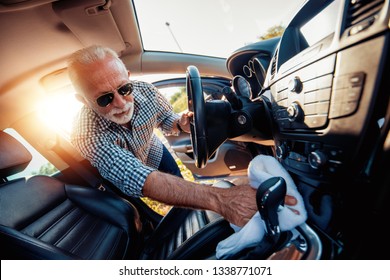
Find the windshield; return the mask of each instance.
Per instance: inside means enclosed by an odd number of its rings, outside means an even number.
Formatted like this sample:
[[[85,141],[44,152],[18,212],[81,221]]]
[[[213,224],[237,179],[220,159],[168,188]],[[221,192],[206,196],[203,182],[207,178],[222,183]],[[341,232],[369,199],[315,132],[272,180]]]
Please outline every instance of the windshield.
[[[301,0],[226,0],[166,0],[162,1],[150,0],[135,0],[134,3],[137,15],[144,48],[147,51],[158,51],[179,52],[220,57],[227,57],[235,50],[249,44],[259,41],[262,36],[267,33],[270,28],[277,26],[286,26],[297,10],[305,1]]]

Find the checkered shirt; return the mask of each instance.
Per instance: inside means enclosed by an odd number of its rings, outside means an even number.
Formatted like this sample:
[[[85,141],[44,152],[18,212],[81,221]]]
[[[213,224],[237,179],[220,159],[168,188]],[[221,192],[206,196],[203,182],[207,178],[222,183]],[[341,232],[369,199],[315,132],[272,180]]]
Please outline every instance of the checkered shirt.
[[[71,142],[81,154],[97,168],[102,176],[111,182],[123,192],[128,195],[139,197],[142,196],[142,188],[147,177],[150,173],[158,168],[163,154],[163,144],[153,132],[154,128],[158,128],[167,134],[171,134],[173,130],[173,123],[180,117],[172,111],[172,107],[162,94],[152,85],[144,82],[132,81],[134,88],[134,113],[132,118],[127,127],[122,126],[108,120],[98,115],[91,109],[85,106],[81,110],[75,120],[71,136]]]

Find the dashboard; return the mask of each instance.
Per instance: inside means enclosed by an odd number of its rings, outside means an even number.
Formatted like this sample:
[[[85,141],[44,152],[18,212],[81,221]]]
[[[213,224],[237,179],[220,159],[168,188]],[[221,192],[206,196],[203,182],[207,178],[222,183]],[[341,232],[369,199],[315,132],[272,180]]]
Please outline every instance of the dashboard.
[[[385,117],[378,90],[383,82],[384,63],[388,58],[388,10],[384,6],[390,4],[383,1],[309,1],[299,12],[288,26],[275,51],[266,79],[272,98],[272,112],[279,130],[275,132],[277,141],[277,157],[295,173],[316,178],[326,179],[330,176],[360,170],[365,163],[364,154],[369,152],[363,146],[373,144],[373,133],[379,133],[379,121]]]
[[[228,59],[227,66],[232,75],[245,78],[251,89],[251,99],[256,100],[264,97],[271,105],[273,136],[275,143],[275,155],[294,177],[307,205],[311,210],[309,214],[310,220],[336,244],[343,244],[341,227],[335,226],[338,220],[337,213],[346,205],[353,204],[353,199],[361,199],[365,196],[359,193],[374,176],[380,174],[381,167],[374,163],[381,157],[377,152],[382,149],[387,133],[389,117],[388,108],[389,96],[388,92],[389,82],[385,73],[389,73],[389,1],[385,0],[364,1],[360,0],[318,0],[307,1],[286,28],[282,37],[256,43],[238,50]]]
[[[310,175],[315,178],[336,174],[351,162],[361,157],[361,149],[356,146],[365,143],[361,136],[367,135],[367,128],[373,123],[377,124],[384,115],[372,116],[374,107],[380,107],[377,89],[381,86],[384,61],[388,60],[388,0],[366,1],[321,0],[307,2],[288,25],[282,37],[250,45],[236,51],[228,60],[227,65],[230,72],[234,75],[233,86],[240,93],[242,87],[250,89],[243,90],[252,100],[267,92],[271,95],[272,114],[276,124],[274,135],[276,142],[276,156],[289,168],[298,174]],[[378,108],[379,112],[383,113],[384,109]]]

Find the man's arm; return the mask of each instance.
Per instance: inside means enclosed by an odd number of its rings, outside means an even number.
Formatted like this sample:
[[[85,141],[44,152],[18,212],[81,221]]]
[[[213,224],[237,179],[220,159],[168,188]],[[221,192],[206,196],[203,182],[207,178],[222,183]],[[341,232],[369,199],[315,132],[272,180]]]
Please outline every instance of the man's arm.
[[[235,186],[227,189],[212,187],[187,181],[178,177],[156,171],[154,171],[147,176],[143,189],[143,195],[164,203],[181,207],[212,210],[220,214],[231,223],[239,226],[243,226],[250,220],[257,210],[256,201],[256,191],[248,185]]]

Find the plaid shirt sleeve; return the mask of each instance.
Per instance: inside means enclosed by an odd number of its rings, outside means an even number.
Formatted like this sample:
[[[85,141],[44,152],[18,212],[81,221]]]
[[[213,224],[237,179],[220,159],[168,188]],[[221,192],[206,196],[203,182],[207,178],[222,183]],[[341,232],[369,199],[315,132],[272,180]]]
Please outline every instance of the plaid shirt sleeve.
[[[146,166],[129,151],[120,147],[120,143],[117,143],[118,139],[115,135],[115,131],[111,131],[108,127],[101,127],[97,128],[91,125],[91,120],[87,118],[81,118],[78,128],[84,132],[80,133],[75,133],[76,136],[71,139],[72,143],[91,164],[97,168],[102,176],[120,189],[124,193],[131,196],[142,197],[142,189],[147,176],[156,169]]]

